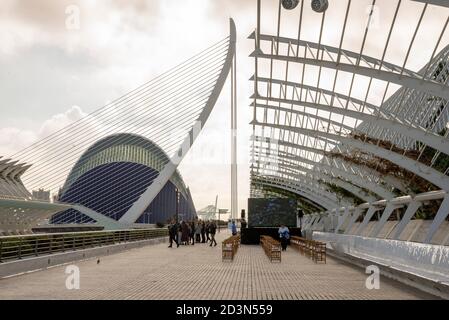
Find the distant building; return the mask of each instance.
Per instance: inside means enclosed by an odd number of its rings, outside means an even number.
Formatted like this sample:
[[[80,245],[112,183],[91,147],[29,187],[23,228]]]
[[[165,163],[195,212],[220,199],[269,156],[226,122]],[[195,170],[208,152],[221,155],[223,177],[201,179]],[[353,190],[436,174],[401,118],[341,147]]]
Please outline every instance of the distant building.
[[[53,194],[52,200],[53,198],[53,203],[55,203],[59,202],[59,199],[62,193],[62,187],[60,187],[57,193]]]
[[[125,133],[120,133],[103,138],[91,146],[80,158],[71,171],[59,195],[59,203],[74,203],[82,205],[101,214],[118,221],[139,198],[158,175],[169,158],[161,148],[151,141],[141,136]],[[174,216],[178,210],[180,218],[187,220],[196,218],[196,212],[190,192],[177,170],[136,222],[153,224],[159,222],[163,223]],[[74,209],[70,209],[54,215],[50,222],[54,224],[77,223],[93,223],[93,219]],[[177,189],[179,191],[178,208],[177,203]]]
[[[49,202],[50,202],[50,191],[45,191],[45,190],[41,188],[38,190],[33,190],[32,192],[32,196],[34,200]]]
[[[0,155],[0,199],[28,199],[32,196],[27,190],[23,184],[21,180],[21,176],[25,173],[25,171],[31,167],[31,165],[19,163],[10,159],[3,159]]]

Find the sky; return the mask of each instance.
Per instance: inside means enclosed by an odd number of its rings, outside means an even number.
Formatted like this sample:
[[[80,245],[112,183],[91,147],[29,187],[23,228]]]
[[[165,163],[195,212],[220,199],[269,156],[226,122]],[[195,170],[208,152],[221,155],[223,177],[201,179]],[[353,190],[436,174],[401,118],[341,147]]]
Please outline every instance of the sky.
[[[116,0],[99,1],[77,0],[1,0],[0,12],[0,156],[13,154],[22,149],[73,122],[185,60],[228,35],[230,17],[234,18],[237,28],[238,133],[238,183],[239,209],[246,209],[249,192],[249,144],[251,113],[249,106],[253,88],[249,78],[254,72],[254,60],[248,56],[254,50],[254,42],[246,38],[256,27],[256,0],[138,0],[134,1]],[[190,188],[197,209],[213,204],[217,194],[219,208],[230,208],[230,85],[228,81],[205,127],[179,168],[185,182]],[[406,67],[417,71],[431,55],[437,37],[447,16],[447,11],[432,6],[427,12],[408,62]],[[386,60],[400,65],[414,29],[409,23],[418,19],[423,4],[406,0],[401,11]],[[363,52],[376,58],[382,54],[383,44],[397,1],[378,0],[374,31],[370,33]],[[343,46],[350,50],[360,50],[360,44],[369,11],[371,0],[353,0],[348,29]],[[322,43],[338,47],[346,0],[330,0]],[[275,35],[277,0],[263,0],[262,31]],[[306,5],[303,38],[317,42],[320,17]],[[298,11],[286,12],[281,27],[282,35],[295,38],[297,34]],[[199,163],[194,159],[206,150],[214,154],[212,161]],[[382,94],[374,89],[370,99],[374,103],[381,101]],[[79,25],[74,26],[70,18],[74,12],[79,12]],[[354,89],[354,95],[363,95],[363,85]],[[334,78],[325,75],[322,81]],[[442,43],[448,43],[446,33]]]

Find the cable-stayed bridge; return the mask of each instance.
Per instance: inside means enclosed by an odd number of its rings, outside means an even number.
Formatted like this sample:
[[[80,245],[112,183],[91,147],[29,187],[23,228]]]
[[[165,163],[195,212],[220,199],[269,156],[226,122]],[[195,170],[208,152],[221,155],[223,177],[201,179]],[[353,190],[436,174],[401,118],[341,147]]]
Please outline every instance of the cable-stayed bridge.
[[[96,223],[108,229],[119,229],[128,228],[137,222],[144,223],[149,221],[165,223],[167,219],[175,216],[177,210],[181,210],[186,219],[193,219],[196,213],[192,197],[177,168],[204,126],[218,98],[232,67],[235,51],[236,32],[234,22],[230,20],[230,32],[228,36],[161,75],[133,90],[83,118],[18,152],[10,157],[33,165],[24,174],[20,171],[21,183],[30,190],[45,189],[55,196],[54,210],[48,210],[45,216],[49,217],[60,210],[60,203],[71,208],[52,217],[52,222],[60,224],[75,223]],[[5,209],[5,220],[16,211],[24,211],[20,204],[20,199],[32,201],[31,196],[21,196],[13,208]],[[4,221],[2,229],[5,233],[17,231],[14,225],[17,221],[8,223]],[[168,203],[176,203],[167,199],[177,199],[179,208],[167,207]],[[6,189],[13,184],[5,184]],[[46,207],[53,207],[48,203]]]

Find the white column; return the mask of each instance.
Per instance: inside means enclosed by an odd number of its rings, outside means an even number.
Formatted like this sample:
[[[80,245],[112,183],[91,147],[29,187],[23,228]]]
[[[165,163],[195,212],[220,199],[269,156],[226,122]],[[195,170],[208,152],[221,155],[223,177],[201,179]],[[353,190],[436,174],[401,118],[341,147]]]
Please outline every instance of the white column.
[[[360,215],[363,210],[364,209],[356,208],[348,225],[345,231],[345,235],[346,233],[347,235],[352,228],[355,222]]]
[[[370,235],[370,237],[377,237],[377,236],[394,210],[400,207],[400,206],[392,204],[388,204],[384,210],[380,219],[375,226]]]
[[[422,204],[421,202],[417,201],[413,201],[408,204],[408,206],[403,217],[396,227],[396,229],[394,235],[392,239],[397,240],[399,240],[400,237],[405,228],[410,221],[411,219]]]
[[[354,233],[357,235],[361,235],[366,226],[371,219],[375,212],[379,210],[379,208],[377,208],[374,206],[370,206],[368,209],[363,221],[356,232]]]
[[[431,241],[434,236],[438,230],[438,229],[448,215],[449,213],[449,195],[447,194],[446,194],[442,203],[441,204],[439,209],[432,223],[424,241],[424,243],[431,243]]]
[[[346,207],[344,213],[343,217],[340,220],[335,230],[335,233],[338,233],[339,229],[341,228],[348,217],[350,213],[349,211],[349,207]],[[337,208],[337,214],[339,213]]]

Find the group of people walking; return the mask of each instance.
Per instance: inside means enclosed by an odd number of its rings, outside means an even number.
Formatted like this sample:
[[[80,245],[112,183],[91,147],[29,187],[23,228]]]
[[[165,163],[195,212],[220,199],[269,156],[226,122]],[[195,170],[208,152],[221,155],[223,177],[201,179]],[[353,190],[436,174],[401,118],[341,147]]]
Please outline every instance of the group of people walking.
[[[179,245],[194,245],[196,241],[196,243],[209,243],[210,241],[210,246],[214,245],[215,247],[217,244],[215,237],[217,226],[214,221],[204,221],[200,220],[196,221],[182,221],[180,224],[173,219],[168,226],[169,234],[169,242],[170,240],[169,248],[173,247],[173,241],[179,248]]]
[[[181,245],[194,245],[195,243],[206,243],[212,246],[216,246],[217,244],[215,237],[217,225],[214,221],[205,221],[201,220],[189,221],[182,221],[179,223],[174,219],[170,221],[168,226],[169,236],[169,248],[173,248],[173,241],[178,248]],[[290,239],[290,230],[283,223],[278,230],[279,236],[281,242],[282,250],[285,251]],[[231,226],[232,235],[237,235],[237,228],[235,223],[233,220]]]

